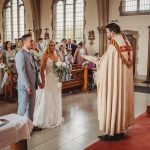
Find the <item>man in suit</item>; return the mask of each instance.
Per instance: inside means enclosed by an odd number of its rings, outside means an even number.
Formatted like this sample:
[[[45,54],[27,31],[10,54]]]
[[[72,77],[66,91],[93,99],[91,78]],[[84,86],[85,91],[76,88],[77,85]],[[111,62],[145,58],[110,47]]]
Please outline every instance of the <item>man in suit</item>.
[[[71,39],[68,39],[68,43],[66,45],[66,50],[70,50],[72,55],[73,57],[75,53],[77,47],[73,44],[71,43]]]
[[[32,47],[33,42],[32,38],[30,34],[26,34],[22,36],[23,47],[20,50],[16,55],[15,62],[16,60],[16,66],[18,74],[18,100],[19,104],[18,109],[18,114],[22,116],[28,117],[32,122],[33,120],[33,116],[35,104],[36,89],[38,88],[38,84],[40,85],[38,76],[38,72],[37,67],[32,56],[30,52],[30,50]]]

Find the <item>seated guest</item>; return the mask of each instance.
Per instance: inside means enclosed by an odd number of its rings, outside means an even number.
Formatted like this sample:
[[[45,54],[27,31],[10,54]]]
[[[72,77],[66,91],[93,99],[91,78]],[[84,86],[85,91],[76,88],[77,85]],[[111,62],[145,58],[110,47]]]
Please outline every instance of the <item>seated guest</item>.
[[[83,44],[81,41],[78,45],[78,47],[76,51],[75,50],[74,59],[74,64],[76,60],[78,65],[82,65],[85,61],[86,60],[82,57],[80,56],[85,55],[87,55],[87,50],[84,46],[83,48]]]
[[[39,48],[38,50],[38,43],[37,42],[33,42],[33,47],[30,51],[32,55],[33,54],[35,60],[40,60],[41,58],[42,52],[41,52]]]
[[[14,62],[15,58],[16,52],[12,47],[12,45],[10,41],[7,41],[5,44],[5,55],[6,63]]]
[[[61,40],[62,44],[66,47],[67,41],[65,38]]]
[[[76,40],[72,40],[72,44],[76,47],[74,48],[78,48],[78,44],[77,46],[76,42],[77,44]]]
[[[3,65],[4,61],[4,58],[2,50],[0,50],[0,95],[3,94],[3,89],[1,87],[2,82],[4,75],[4,70],[2,69],[4,69],[2,65]]]
[[[43,39],[44,38],[38,38],[38,48],[42,53],[43,51],[43,50],[45,46]]]
[[[66,50],[63,44],[61,44],[59,48],[59,53],[61,61],[64,62],[65,60]]]
[[[65,61],[68,66],[69,69],[70,67],[70,73],[72,69],[73,60],[73,56],[71,55],[71,51],[69,50],[67,50],[67,53],[64,57],[64,59]],[[68,74],[65,76],[65,80],[71,80],[71,74]]]
[[[17,46],[15,50],[16,50],[16,53],[21,49],[23,45],[22,40],[23,39],[19,38],[17,44]]]
[[[66,50],[70,50],[72,55],[73,57],[75,53],[77,47],[73,44],[71,43],[71,39],[68,39],[68,43],[66,45]]]
[[[0,50],[3,50],[3,44],[0,39]]]
[[[18,41],[17,37],[15,40],[15,42],[16,43],[12,44],[12,48],[15,49],[16,49]]]

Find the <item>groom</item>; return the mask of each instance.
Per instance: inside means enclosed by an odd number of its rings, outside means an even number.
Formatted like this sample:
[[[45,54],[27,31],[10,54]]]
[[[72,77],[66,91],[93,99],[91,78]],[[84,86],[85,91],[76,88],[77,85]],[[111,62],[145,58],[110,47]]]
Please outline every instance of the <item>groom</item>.
[[[21,50],[19,50],[17,54],[15,60],[16,62],[16,66],[18,74],[18,104],[19,102],[18,110],[18,114],[22,116],[28,117],[32,122],[33,120],[33,116],[35,104],[36,90],[38,88],[38,84],[40,85],[38,76],[38,72],[37,67],[32,56],[30,52],[30,50],[32,47],[32,42],[33,42],[32,38],[30,34],[26,34],[22,36],[22,38],[23,46]],[[38,126],[33,129],[38,130]]]

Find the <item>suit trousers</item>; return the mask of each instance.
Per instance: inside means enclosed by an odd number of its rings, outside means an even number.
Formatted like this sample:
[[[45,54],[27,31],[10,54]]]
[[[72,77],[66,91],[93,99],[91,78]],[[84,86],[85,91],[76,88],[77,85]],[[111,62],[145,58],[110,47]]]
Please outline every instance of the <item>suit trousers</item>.
[[[36,92],[37,91],[33,90],[31,95],[28,94],[26,90],[18,90],[18,101],[19,99],[18,104],[19,104],[18,109],[18,113],[19,115],[24,116],[28,118],[32,121],[33,121],[33,118],[35,103]]]

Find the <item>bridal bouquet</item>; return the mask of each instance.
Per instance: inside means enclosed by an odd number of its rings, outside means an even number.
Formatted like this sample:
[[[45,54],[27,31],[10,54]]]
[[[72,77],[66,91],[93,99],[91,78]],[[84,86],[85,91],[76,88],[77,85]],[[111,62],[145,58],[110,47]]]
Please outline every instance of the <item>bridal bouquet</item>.
[[[61,82],[63,81],[63,77],[66,75],[70,74],[70,70],[68,66],[65,62],[54,62],[53,69],[54,72],[58,78],[58,81]]]

